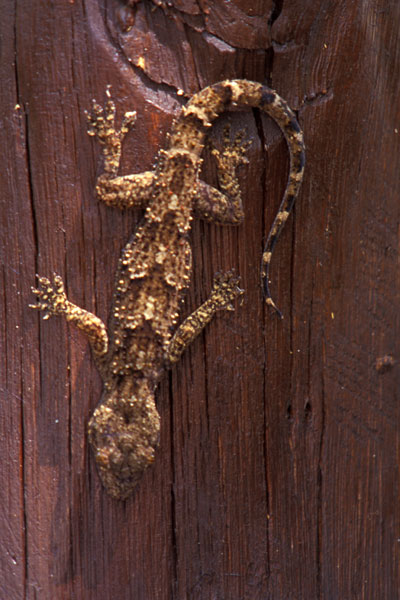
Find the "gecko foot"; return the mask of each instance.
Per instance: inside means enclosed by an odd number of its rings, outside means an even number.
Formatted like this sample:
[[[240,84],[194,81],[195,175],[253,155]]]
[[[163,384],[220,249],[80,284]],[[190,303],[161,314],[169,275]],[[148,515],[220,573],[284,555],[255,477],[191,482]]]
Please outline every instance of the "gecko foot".
[[[214,277],[213,285],[211,293],[211,299],[214,304],[216,310],[226,309],[227,310],[234,310],[232,303],[233,300],[243,294],[244,290],[239,287],[240,277],[235,275],[234,269],[225,273],[216,273]]]
[[[249,161],[246,155],[247,150],[252,143],[251,141],[244,141],[244,137],[245,133],[244,130],[240,130],[234,137],[233,142],[231,139],[231,128],[229,124],[225,126],[223,134],[223,148],[221,151],[214,147],[212,150],[212,154],[216,159],[218,164],[218,168],[222,173],[226,173],[233,169],[234,171],[240,164],[247,164]]]
[[[111,86],[107,86],[106,92],[107,100],[104,107],[99,104],[94,100],[92,102],[92,111],[85,111],[88,124],[88,134],[91,136],[96,136],[101,144],[112,149],[116,146],[120,146],[125,136],[135,123],[136,119],[136,111],[125,112],[120,129],[117,128],[115,123],[116,109],[114,101],[112,100],[110,90]]]
[[[44,312],[44,321],[55,315],[59,315],[65,313],[68,302],[64,289],[64,284],[62,278],[54,273],[53,283],[46,277],[42,277],[38,276],[38,288],[31,287],[32,291],[37,297],[37,304],[29,304],[30,307]]]

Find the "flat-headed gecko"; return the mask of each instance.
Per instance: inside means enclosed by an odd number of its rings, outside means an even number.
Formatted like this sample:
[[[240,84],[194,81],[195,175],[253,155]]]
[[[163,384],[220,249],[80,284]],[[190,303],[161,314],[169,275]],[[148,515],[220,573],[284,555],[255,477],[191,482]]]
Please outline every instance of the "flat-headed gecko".
[[[176,328],[181,303],[191,277],[192,261],[189,235],[194,215],[219,224],[240,224],[243,219],[242,201],[236,173],[237,166],[246,161],[245,154],[248,144],[240,133],[232,142],[226,132],[222,151],[212,150],[217,162],[220,191],[204,183],[199,177],[206,134],[215,119],[226,110],[243,107],[258,108],[272,117],[282,131],[289,149],[290,163],[287,186],[280,207],[268,236],[262,259],[262,280],[266,303],[277,309],[269,293],[268,272],[273,248],[293,205],[302,181],[305,160],[303,134],[293,113],[286,103],[275,91],[258,83],[245,80],[228,80],[210,86],[195,94],[182,109],[169,134],[166,150],[160,150],[155,170],[118,177],[123,139],[136,120],[136,112],[126,112],[119,129],[115,122],[116,109],[109,90],[104,108],[94,102],[88,117],[89,134],[97,137],[102,149],[103,170],[96,183],[97,197],[108,205],[119,208],[145,208],[143,219],[124,248],[118,264],[109,328],[94,314],[77,307],[67,299],[61,277],[55,275],[52,281],[45,277],[38,277],[38,288],[32,288],[38,303],[32,306],[44,312],[45,320],[54,314],[63,316],[86,334],[104,385],[103,395],[89,422],[88,433],[101,479],[109,494],[116,499],[125,499],[130,495],[145,469],[153,462],[159,439],[160,419],[155,403],[155,389],[165,369],[177,362],[182,353],[219,310],[232,309],[232,301],[243,293],[238,278],[231,272],[216,275],[209,298]]]

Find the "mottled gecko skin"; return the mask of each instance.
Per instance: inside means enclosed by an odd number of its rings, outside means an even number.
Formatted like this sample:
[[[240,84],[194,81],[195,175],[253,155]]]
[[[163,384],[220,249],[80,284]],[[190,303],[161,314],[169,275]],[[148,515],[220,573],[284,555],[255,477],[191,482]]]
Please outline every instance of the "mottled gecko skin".
[[[176,329],[180,307],[191,277],[192,257],[189,237],[193,215],[222,224],[240,224],[243,218],[242,202],[235,171],[239,164],[246,162],[245,154],[248,144],[243,142],[241,133],[231,142],[226,131],[223,152],[215,150],[221,192],[198,179],[206,134],[215,119],[226,110],[237,107],[260,108],[275,120],[284,134],[290,153],[289,179],[282,202],[268,237],[262,261],[262,274],[266,303],[276,308],[270,296],[268,285],[268,270],[274,245],[291,210],[302,180],[304,165],[304,146],[302,133],[293,112],[277,93],[258,83],[241,79],[222,82],[203,89],[188,102],[173,125],[166,150],[160,150],[155,170],[134,175],[118,176],[123,138],[135,122],[135,112],[126,113],[118,130],[115,124],[115,106],[107,89],[108,100],[104,108],[95,103],[88,117],[90,135],[96,136],[102,148],[103,171],[96,183],[97,197],[108,205],[120,208],[146,208],[143,220],[123,250],[118,264],[112,310],[108,330],[99,318],[68,301],[61,278],[56,275],[53,281],[39,276],[37,289],[32,288],[39,302],[33,306],[45,312],[45,319],[53,315],[62,315],[87,335],[104,384],[103,395],[89,422],[89,436],[102,482],[111,496],[123,500],[130,495],[146,468],[153,462],[159,439],[160,419],[155,404],[155,389],[165,369],[178,361],[184,350],[219,310],[232,309],[232,301],[244,292],[239,287],[239,280],[232,272],[216,275],[210,297]]]

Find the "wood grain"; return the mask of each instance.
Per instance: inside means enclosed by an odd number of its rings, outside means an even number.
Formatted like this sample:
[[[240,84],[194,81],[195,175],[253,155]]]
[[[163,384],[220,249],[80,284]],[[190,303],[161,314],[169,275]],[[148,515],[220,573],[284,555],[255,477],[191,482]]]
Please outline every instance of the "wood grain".
[[[0,23],[1,57],[0,115],[1,269],[3,300],[1,305],[0,518],[0,598],[14,599],[159,600],[371,599],[394,600],[399,591],[399,324],[400,123],[399,118],[400,4],[386,0],[344,1],[243,2],[175,0],[170,8],[148,1],[120,3],[116,0],[61,2],[4,2]],[[125,503],[108,499],[101,486],[87,445],[86,425],[100,395],[100,381],[84,338],[57,318],[44,323],[28,307],[36,273],[63,275],[70,299],[107,320],[118,254],[141,215],[100,206],[92,194],[99,150],[85,132],[84,109],[111,84],[120,112],[136,108],[139,119],[125,146],[124,173],[150,168],[175,115],[188,96],[209,83],[229,77],[254,79],[272,85],[298,113],[307,146],[306,176],[300,199],[276,249],[271,270],[271,290],[285,317],[282,322],[262,306],[259,269],[263,241],[282,197],[288,164],[285,144],[277,127],[258,113],[242,112],[223,117],[211,134],[216,145],[229,118],[234,131],[244,127],[252,142],[249,165],[239,170],[247,216],[243,227],[228,229],[196,221],[193,232],[195,274],[185,308],[185,315],[207,297],[214,271],[236,268],[247,292],[242,305],[215,319],[163,381],[157,395],[162,421],[161,443],[155,467],[146,472],[136,494]],[[215,166],[205,156],[204,176],[215,184]]]

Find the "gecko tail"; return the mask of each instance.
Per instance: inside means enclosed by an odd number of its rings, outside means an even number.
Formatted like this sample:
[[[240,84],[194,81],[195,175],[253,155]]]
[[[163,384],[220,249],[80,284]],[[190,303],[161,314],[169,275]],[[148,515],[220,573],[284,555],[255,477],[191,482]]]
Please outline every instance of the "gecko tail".
[[[270,229],[262,256],[261,267],[261,282],[265,303],[273,309],[282,320],[283,315],[276,305],[271,296],[269,286],[270,282],[269,273],[272,256],[276,244],[285,224],[291,212],[300,187],[301,180],[297,176],[297,180],[291,184],[291,179],[296,179],[296,177],[293,175],[294,169],[290,169],[289,180],[281,204]]]
[[[273,252],[277,241],[291,213],[302,183],[305,164],[305,148],[303,134],[295,115],[286,102],[275,92],[263,86],[262,95],[260,106],[279,126],[284,136],[289,152],[289,173],[284,195],[268,235],[262,257],[261,271],[262,287],[266,304],[272,307],[282,320],[283,316],[272,299],[269,288],[269,270]]]
[[[268,236],[262,259],[262,286],[266,302],[282,317],[281,313],[272,300],[269,290],[268,272],[273,250],[277,240],[289,216],[300,189],[304,173],[305,159],[305,147],[302,131],[295,115],[285,100],[275,91],[261,83],[245,80],[227,80],[212,85],[195,94],[183,109],[180,116],[175,122],[169,142],[171,147],[184,147],[200,157],[204,144],[204,139],[207,131],[216,118],[226,110],[248,107],[260,109],[272,118],[281,130],[287,144],[290,158],[288,179],[284,195]]]
[[[264,250],[262,258],[261,271],[261,282],[265,303],[274,310],[281,320],[283,318],[283,314],[277,306],[272,298],[271,293],[269,287],[269,270],[272,253],[271,246],[269,246],[268,241]]]
[[[283,319],[284,317],[281,311],[277,306],[273,300],[270,293],[268,280],[265,278],[263,282],[263,289],[265,301],[266,304],[273,309],[280,319]]]

